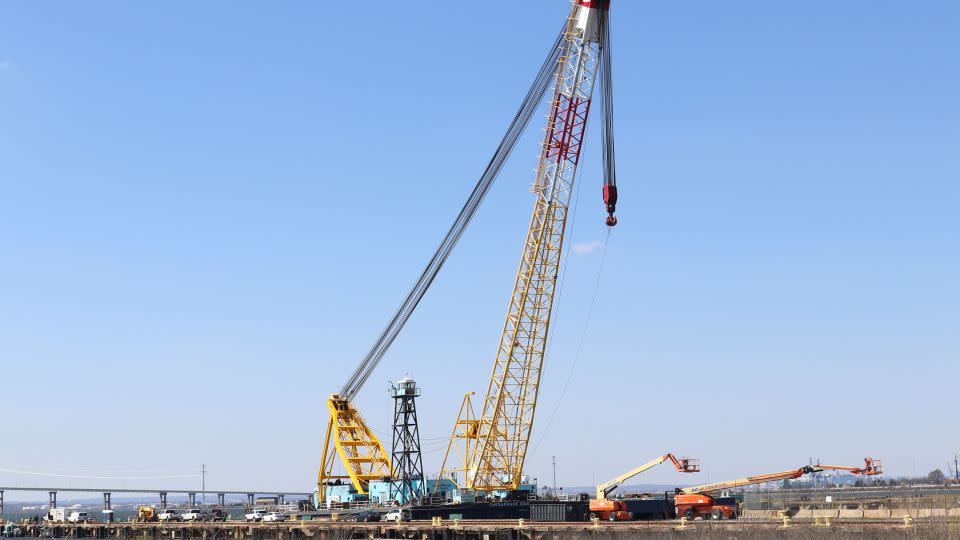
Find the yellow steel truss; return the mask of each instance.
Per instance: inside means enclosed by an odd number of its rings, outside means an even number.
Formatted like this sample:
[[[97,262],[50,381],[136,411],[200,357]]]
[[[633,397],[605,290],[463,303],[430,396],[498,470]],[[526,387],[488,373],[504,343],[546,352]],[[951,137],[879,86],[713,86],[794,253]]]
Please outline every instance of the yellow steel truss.
[[[367,494],[369,482],[376,479],[388,478],[392,476],[392,469],[388,455],[380,441],[363,420],[358,410],[345,397],[335,394],[330,396],[327,403],[330,414],[324,445],[321,465],[318,475],[318,493],[320,503],[327,499],[326,490],[330,481],[340,479],[349,479],[360,494]],[[333,468],[338,455],[346,471],[347,475],[333,475]]]
[[[478,440],[471,459],[466,487],[480,491],[511,490],[519,486],[535,414],[542,367],[545,354],[570,200],[598,65],[599,44],[585,41],[573,22],[580,5],[575,3],[567,28],[561,57],[558,63],[555,88],[541,158],[533,188],[536,200],[492,373],[484,400],[478,427]]]
[[[471,398],[476,393],[470,392],[464,395],[442,463],[439,479],[449,478],[459,487],[466,487],[464,481],[471,468],[472,453],[478,436],[479,422],[474,411]],[[451,449],[456,455],[456,461],[448,468],[448,461],[451,456]],[[436,483],[434,490],[435,494],[440,487],[440,482]]]

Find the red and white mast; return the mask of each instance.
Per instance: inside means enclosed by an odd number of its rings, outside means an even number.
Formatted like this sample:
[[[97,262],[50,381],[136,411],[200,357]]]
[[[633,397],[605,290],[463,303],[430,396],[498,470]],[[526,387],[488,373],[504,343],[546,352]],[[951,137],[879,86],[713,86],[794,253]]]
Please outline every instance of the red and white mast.
[[[575,0],[561,43],[561,53],[556,67],[554,89],[540,161],[532,188],[536,200],[493,370],[479,419],[477,439],[467,479],[468,487],[482,491],[517,489],[520,482],[533,424],[555,293],[569,205],[583,146],[585,133],[601,59],[609,0]]]

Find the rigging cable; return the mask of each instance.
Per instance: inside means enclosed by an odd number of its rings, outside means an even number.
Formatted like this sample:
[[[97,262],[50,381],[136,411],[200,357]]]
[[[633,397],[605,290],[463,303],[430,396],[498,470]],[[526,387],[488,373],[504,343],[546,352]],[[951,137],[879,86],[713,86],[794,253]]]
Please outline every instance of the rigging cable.
[[[593,294],[586,313],[586,317],[575,356],[570,368],[569,372],[556,404],[546,425],[540,433],[539,437],[530,454],[534,454],[550,428],[554,420],[567,390],[573,377],[576,366],[582,354],[584,344],[588,331],[593,310],[597,299],[606,259],[607,251],[612,230],[612,228],[608,228],[607,235],[603,245],[600,264],[595,283]]]
[[[352,400],[356,395],[377,366],[425,294],[454,248],[496,179],[501,169],[541,102],[553,79],[560,56],[564,34],[561,30],[530,88],[494,154],[470,195],[418,279],[377,339],[340,391],[340,395]]]
[[[613,89],[612,78],[612,58],[611,35],[609,16],[609,11],[604,10],[601,14],[600,21],[601,47],[601,71],[603,123],[602,142],[604,175],[603,198],[608,214],[606,224],[611,227],[617,225],[617,219],[615,215],[618,196],[617,192],[615,158],[614,127]]]

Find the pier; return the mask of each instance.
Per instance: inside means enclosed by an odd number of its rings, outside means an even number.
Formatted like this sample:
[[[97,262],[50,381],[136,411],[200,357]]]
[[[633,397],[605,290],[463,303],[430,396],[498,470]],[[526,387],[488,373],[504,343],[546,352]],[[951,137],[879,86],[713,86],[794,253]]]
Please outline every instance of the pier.
[[[902,538],[906,533],[912,538],[950,538],[960,535],[960,519],[934,519],[906,523],[902,520],[844,520],[826,523],[822,520],[753,520],[690,522],[675,520],[668,521],[572,523],[554,522],[528,522],[513,520],[460,521],[444,520],[401,523],[361,523],[330,521],[294,521],[279,523],[149,523],[23,524],[25,536],[41,538],[67,538],[165,540],[297,540],[370,539],[374,538],[418,540],[543,540],[557,538],[634,538],[641,534],[646,538],[729,538],[732,533],[739,538],[768,538],[770,534],[789,533],[790,538],[818,538],[827,533],[872,533],[872,538],[881,537]]]

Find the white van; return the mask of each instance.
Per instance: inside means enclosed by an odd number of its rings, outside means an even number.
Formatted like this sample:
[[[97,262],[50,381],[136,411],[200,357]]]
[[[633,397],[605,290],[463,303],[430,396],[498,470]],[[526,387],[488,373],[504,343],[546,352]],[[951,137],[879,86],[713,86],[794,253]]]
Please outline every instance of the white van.
[[[85,523],[89,520],[88,513],[84,511],[71,511],[66,520],[71,523]]]

